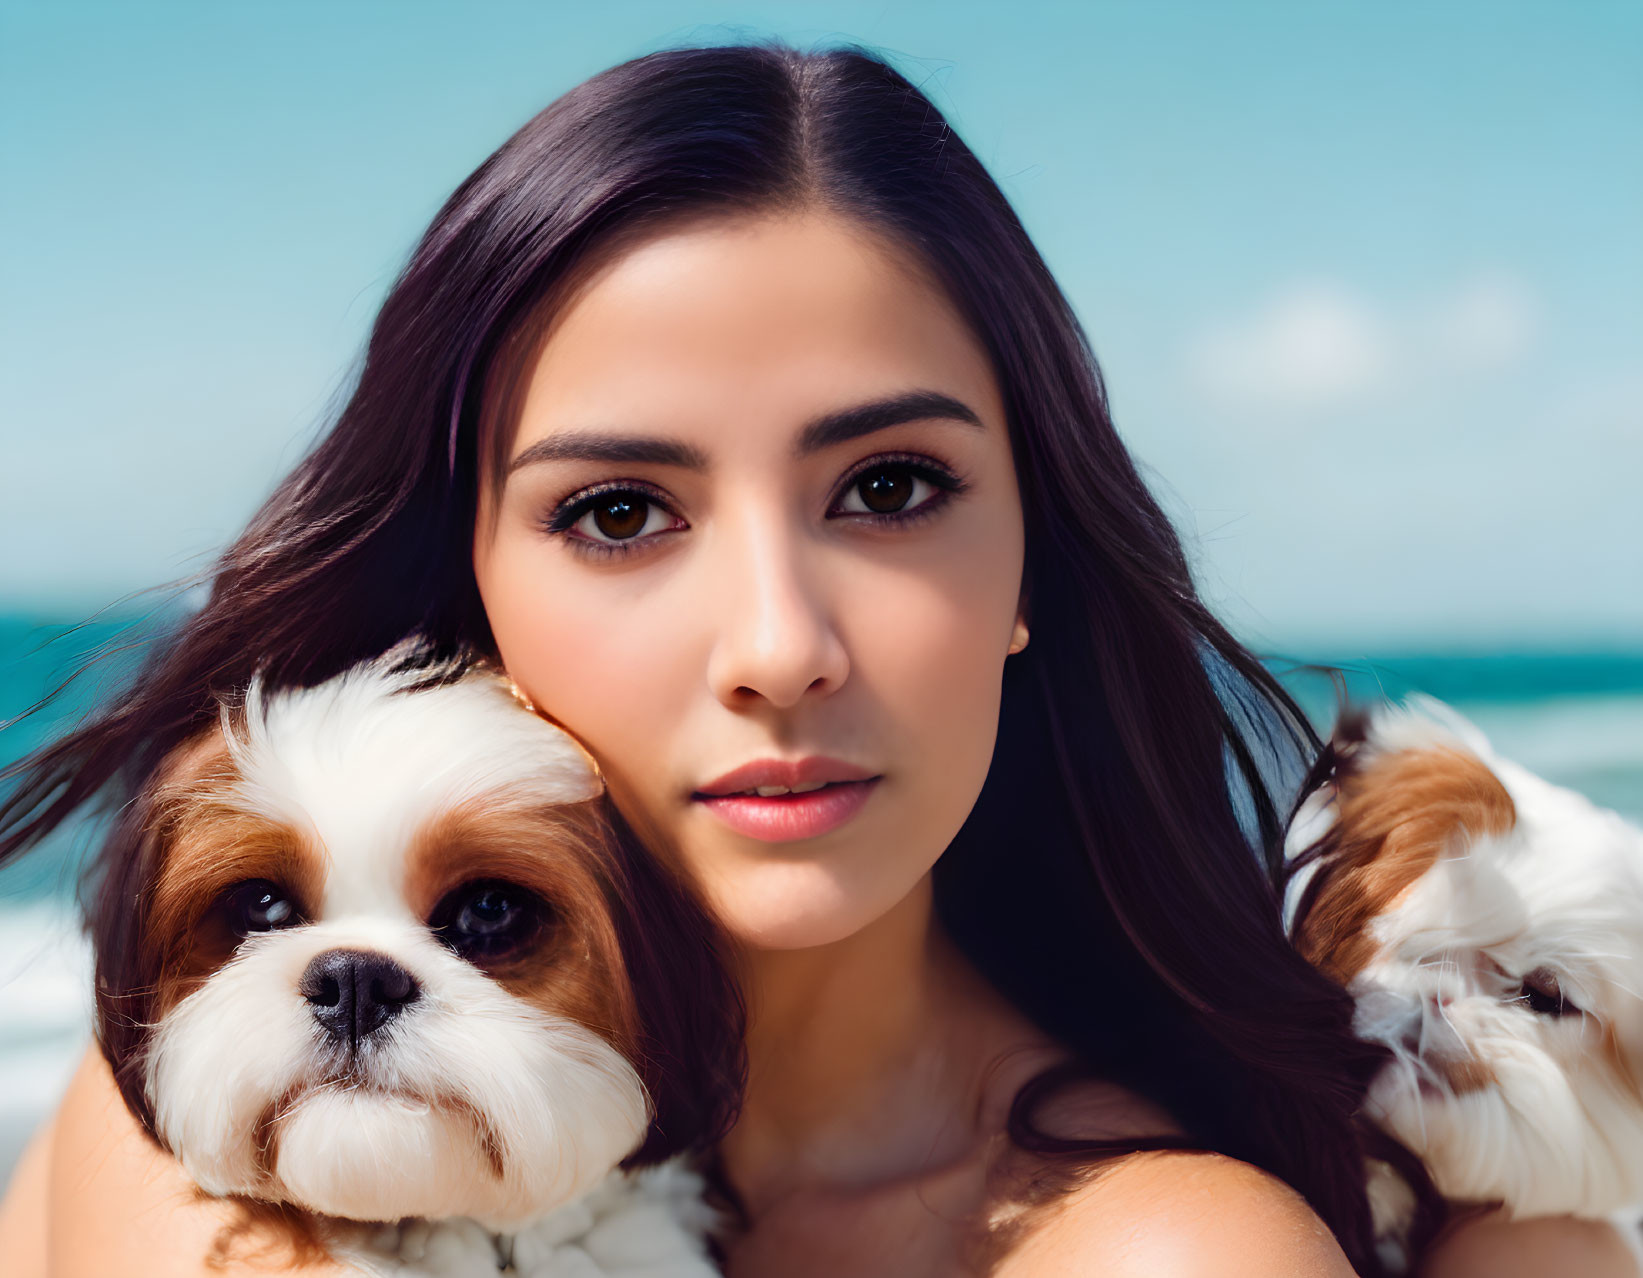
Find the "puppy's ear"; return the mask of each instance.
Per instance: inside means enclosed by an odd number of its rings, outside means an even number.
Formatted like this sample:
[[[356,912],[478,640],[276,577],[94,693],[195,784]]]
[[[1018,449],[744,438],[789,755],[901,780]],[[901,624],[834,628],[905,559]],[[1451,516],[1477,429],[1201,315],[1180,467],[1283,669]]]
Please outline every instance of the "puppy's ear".
[[[1317,865],[1296,911],[1295,942],[1302,955],[1344,986],[1374,955],[1375,943],[1367,927],[1446,854],[1462,851],[1473,839],[1507,832],[1517,820],[1514,804],[1504,785],[1477,751],[1435,718],[1389,707],[1376,712],[1348,711],[1337,725],[1327,751],[1328,775],[1306,805],[1314,817],[1329,824],[1298,856]]]
[[[169,751],[131,802],[125,805],[105,839],[96,865],[96,885],[88,913],[88,928],[95,955],[95,1034],[129,1109],[153,1136],[154,1117],[143,1087],[144,1060],[163,963],[151,937],[151,916],[155,901],[155,888],[187,797],[223,768],[228,754],[220,726],[214,722]]]

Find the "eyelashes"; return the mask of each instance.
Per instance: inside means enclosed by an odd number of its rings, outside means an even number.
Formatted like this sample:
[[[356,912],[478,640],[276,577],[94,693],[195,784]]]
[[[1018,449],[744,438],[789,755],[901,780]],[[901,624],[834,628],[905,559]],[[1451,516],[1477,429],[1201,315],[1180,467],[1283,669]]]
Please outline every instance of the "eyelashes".
[[[563,538],[575,551],[597,558],[623,555],[631,552],[651,523],[650,513],[668,510],[664,499],[656,490],[637,481],[621,481],[598,485],[584,490],[560,503],[543,522],[544,531]],[[629,535],[607,542],[584,535],[577,535],[572,531],[586,516],[602,510],[622,512],[630,518],[634,511],[643,516],[641,524]]]
[[[663,493],[642,481],[622,480],[591,486],[563,499],[540,523],[545,532],[562,538],[574,552],[592,558],[605,559],[626,556],[662,533],[682,530]],[[948,468],[930,458],[911,454],[880,454],[862,463],[845,478],[829,506],[828,515],[858,518],[879,527],[903,527],[933,516],[955,496],[969,489],[968,483]],[[840,510],[840,503],[855,495],[864,481],[875,481],[874,500],[894,499],[898,485],[895,477],[910,477],[914,482],[906,503],[893,510],[872,510],[865,494],[861,495],[865,509]],[[598,513],[612,514],[621,532],[607,540],[575,531],[577,524]],[[913,504],[919,480],[932,491]],[[676,526],[654,519],[659,512],[671,516]],[[877,481],[890,478],[888,486]]]

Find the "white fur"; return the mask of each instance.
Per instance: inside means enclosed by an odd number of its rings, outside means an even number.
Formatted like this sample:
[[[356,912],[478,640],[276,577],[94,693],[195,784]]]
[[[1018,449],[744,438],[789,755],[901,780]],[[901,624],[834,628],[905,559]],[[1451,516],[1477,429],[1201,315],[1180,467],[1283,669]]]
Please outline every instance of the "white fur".
[[[678,1159],[628,1175],[612,1173],[586,1194],[507,1238],[495,1239],[469,1221],[410,1221],[354,1232],[342,1240],[341,1253],[365,1272],[412,1278],[493,1278],[502,1262],[521,1278],[703,1278],[716,1272],[702,1254],[700,1240],[714,1226],[713,1211],[705,1205],[702,1178]]]
[[[391,1219],[406,1215],[469,1215],[498,1228],[532,1218],[586,1189],[638,1144],[647,1123],[646,1097],[632,1065],[590,1030],[520,1002],[412,924],[358,915],[248,937],[233,960],[168,1014],[155,1034],[149,1059],[149,1084],[160,1133],[198,1183],[212,1194],[242,1193],[354,1219]],[[252,1159],[252,1127],[268,1102],[324,1072],[328,1047],[297,985],[311,958],[334,948],[361,948],[391,956],[412,973],[422,987],[421,997],[365,1046],[371,1086],[348,1091],[326,1086],[307,1093],[282,1125],[275,1184],[262,1184]],[[492,1176],[470,1122],[429,1108],[426,1097],[457,1096],[481,1111],[503,1143],[505,1177]]]
[[[702,1241],[711,1222],[694,1175],[680,1167],[629,1176],[613,1170],[646,1133],[650,1103],[633,1065],[589,1028],[524,1003],[434,938],[404,899],[405,852],[419,827],[457,803],[527,795],[540,804],[595,797],[603,785],[588,756],[567,734],[519,706],[496,676],[481,670],[450,684],[416,690],[384,660],[357,668],[316,688],[267,696],[253,685],[242,717],[223,716],[231,752],[241,776],[227,799],[244,810],[304,829],[325,852],[323,897],[309,922],[246,937],[229,961],[168,1012],[154,1029],[146,1060],[146,1084],[160,1136],[205,1191],[293,1204],[336,1220],[337,1237],[369,1271],[437,1275],[496,1273],[498,1248],[514,1248],[517,1272],[547,1275],[644,1273],[652,1278],[710,1274]],[[347,1061],[349,1083],[336,1083],[339,1049],[316,1022],[298,984],[312,958],[339,947],[381,953],[411,972],[421,993]],[[256,1125],[272,1101],[296,1098],[278,1122],[278,1152],[271,1180],[258,1169],[253,1146]],[[504,1172],[496,1177],[480,1125],[495,1137]],[[401,1221],[395,1226],[347,1228],[344,1222]]]
[[[1502,1199],[1513,1217],[1569,1214],[1634,1220],[1643,1197],[1643,896],[1643,833],[1621,817],[1496,755],[1481,731],[1451,708],[1419,696],[1405,706],[1377,709],[1361,747],[1366,760],[1389,752],[1446,746],[1471,751],[1502,781],[1516,808],[1516,825],[1502,836],[1457,837],[1432,868],[1372,922],[1377,955],[1352,982],[1358,1033],[1391,1046],[1396,1058],[1375,1080],[1368,1098],[1369,1115],[1421,1156],[1441,1193],[1456,1200]],[[1290,830],[1287,852],[1292,856],[1315,842],[1337,817],[1327,786],[1310,797]],[[1525,974],[1549,968],[1578,1012],[1556,1017],[1534,1011],[1521,996]],[[1495,1083],[1455,1095],[1435,1066],[1444,1061],[1474,1060],[1493,1072]],[[1384,1231],[1396,1231],[1408,1201],[1381,1192],[1378,1219]],[[1619,1071],[1600,1046],[1606,1030],[1617,1040],[1628,1068]]]
[[[483,671],[446,686],[407,692],[412,676],[392,674],[382,662],[358,666],[315,688],[283,692],[269,699],[255,682],[248,692],[243,727],[237,732],[227,711],[223,720],[233,758],[244,779],[234,796],[247,810],[318,833],[331,859],[326,886],[328,912],[346,907],[410,917],[400,894],[403,854],[412,834],[430,818],[466,800],[526,793],[545,803],[566,803],[597,797],[603,786],[586,753],[563,730],[521,709],[500,679]]]

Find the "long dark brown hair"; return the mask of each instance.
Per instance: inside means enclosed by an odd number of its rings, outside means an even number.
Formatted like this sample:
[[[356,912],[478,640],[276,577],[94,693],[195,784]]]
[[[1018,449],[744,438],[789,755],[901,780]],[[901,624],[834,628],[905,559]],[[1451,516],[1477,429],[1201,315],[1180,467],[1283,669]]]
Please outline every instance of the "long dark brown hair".
[[[419,631],[442,653],[494,649],[469,562],[481,465],[482,389],[551,290],[601,249],[690,215],[812,208],[853,219],[911,248],[943,284],[989,353],[1004,397],[1025,519],[1030,647],[1007,663],[996,755],[975,809],[935,869],[939,916],[968,956],[1020,1008],[1075,1053],[1088,1072],[1117,1079],[1164,1103],[1191,1132],[1190,1146],[1215,1149],[1270,1170],[1305,1195],[1362,1274],[1380,1273],[1371,1240],[1358,1105],[1383,1055],[1351,1034],[1351,999],[1300,958],[1284,938],[1277,885],[1289,789],[1322,747],[1296,702],[1200,602],[1180,542],[1115,431],[1090,341],[1000,189],[930,100],[875,52],[851,45],[806,52],[770,42],[655,52],[603,71],[554,101],[486,159],[441,208],[380,308],[356,385],[331,428],[218,561],[207,600],[98,718],[16,765],[0,815],[0,858],[16,853],[99,793],[129,793],[259,667],[271,686],[316,682]],[[1010,1128],[1021,1145],[1088,1161],[1116,1152],[1111,1143],[1058,1141],[1034,1126],[1036,1105],[1070,1077],[1062,1070],[1023,1089]],[[736,1069],[698,1072],[700,1086],[732,1086]]]

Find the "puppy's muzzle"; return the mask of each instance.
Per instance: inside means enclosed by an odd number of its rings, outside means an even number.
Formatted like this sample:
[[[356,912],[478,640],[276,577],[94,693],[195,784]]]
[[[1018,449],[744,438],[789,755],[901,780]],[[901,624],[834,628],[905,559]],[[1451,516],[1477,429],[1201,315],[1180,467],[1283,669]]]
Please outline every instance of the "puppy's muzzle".
[[[352,1048],[393,1020],[421,995],[419,987],[411,973],[386,955],[365,951],[337,949],[321,953],[309,963],[298,985],[316,1021],[335,1042]]]

